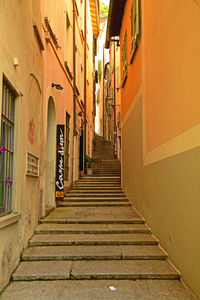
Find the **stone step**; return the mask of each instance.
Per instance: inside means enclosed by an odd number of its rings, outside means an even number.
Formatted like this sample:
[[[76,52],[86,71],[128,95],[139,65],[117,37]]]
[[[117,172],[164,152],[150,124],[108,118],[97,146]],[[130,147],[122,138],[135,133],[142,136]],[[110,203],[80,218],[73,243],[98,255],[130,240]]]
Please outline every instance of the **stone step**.
[[[82,180],[77,182],[76,185],[81,184],[96,184],[98,187],[98,184],[105,185],[103,184],[108,185],[119,185],[121,182],[121,180],[99,180],[99,182],[96,178],[96,180]]]
[[[70,203],[79,202],[94,202],[94,198],[93,197],[85,198],[84,197],[82,198],[76,197],[78,198],[69,198],[65,197],[64,200],[64,202],[69,202],[67,203],[72,202]],[[96,199],[95,197],[95,202],[110,202],[108,203],[115,202],[126,202],[130,201],[126,198],[106,198],[106,199],[102,197],[103,198],[98,198]]]
[[[48,281],[12,282],[2,294],[2,300],[47,300],[73,300],[114,300],[164,300],[196,300],[197,298],[178,280],[148,280],[142,279],[144,280],[62,280]],[[115,287],[113,292],[110,287]]]
[[[147,234],[141,234],[99,234],[98,235],[94,234],[38,234],[32,237],[29,244],[31,246],[47,246],[78,245],[156,245],[159,243],[151,235]]]
[[[93,180],[98,179],[99,179],[99,177],[100,176],[88,175],[84,175],[78,180],[88,180],[86,179],[90,180],[88,179],[95,179]],[[121,176],[111,176],[113,177],[107,176],[102,176],[100,179],[104,180],[107,179],[111,180],[114,179],[114,180],[117,179],[121,179]]]
[[[88,262],[82,261],[78,261],[73,264],[70,278],[79,279],[140,279],[179,279],[180,275],[168,262],[164,261],[155,261],[157,260],[150,261],[146,260],[126,261],[119,261],[89,261]]]
[[[144,219],[131,207],[78,207],[74,207],[68,208],[63,207],[61,208],[57,208],[48,216],[44,219],[42,219],[42,222],[48,222],[53,220],[53,222],[66,223],[93,223],[95,224],[100,223],[104,224],[109,223],[133,223],[131,224],[138,223],[144,223]]]
[[[102,181],[107,180],[111,181],[114,180],[114,181],[116,180],[120,180],[121,178],[121,176],[120,175],[106,176],[107,175],[103,176],[98,176],[92,175],[88,176],[87,174],[87,177],[85,176],[80,179],[81,181],[94,180]]]
[[[100,219],[92,219],[88,220],[82,219],[77,219],[57,218],[51,218],[47,219],[41,219],[40,222],[42,224],[81,224],[144,224],[145,222],[144,220],[140,219],[131,220],[121,219],[114,220],[110,219],[98,220]]]
[[[83,233],[90,234],[107,234],[116,233],[120,234],[133,233],[150,233],[150,231],[148,227],[143,224],[53,224],[49,223],[45,224],[45,223],[37,226],[35,230],[35,234],[85,234]]]
[[[88,189],[90,190],[81,188],[77,189],[76,187],[76,189],[72,189],[70,190],[70,194],[98,194],[113,194],[111,193],[116,194],[124,194],[124,193],[121,188],[117,189],[118,188],[112,189],[103,189],[105,190],[99,189],[100,190],[94,189]],[[65,196],[69,195],[69,193],[68,193],[66,194],[65,195]]]
[[[141,279],[166,279],[171,280],[180,278],[180,274],[166,261],[154,260],[121,260],[77,261],[65,261],[35,261],[21,262],[19,266],[12,276],[12,281],[50,280],[83,279],[132,279],[136,280]]]
[[[81,184],[77,184],[76,187],[77,188],[81,187],[79,188],[89,189],[93,188],[97,189],[102,188],[100,189],[110,188],[108,189],[112,188],[114,189],[117,188],[121,188],[121,184],[115,184],[111,185],[107,184],[98,184],[98,185],[95,183],[91,184],[93,183],[87,184],[89,183],[79,183]]]
[[[76,184],[76,185],[81,184],[96,184],[98,187],[99,183],[101,185],[118,185],[122,182],[120,180],[112,181],[114,180],[110,181],[112,180],[108,181],[110,180],[98,180],[100,181],[96,180],[80,180],[82,181],[78,181]]]
[[[24,252],[22,256],[22,261],[34,261],[38,260],[42,261],[51,260],[113,260],[124,260],[122,259],[131,260],[165,260],[167,257],[165,253],[157,246],[96,246],[39,246],[37,247],[27,248]]]
[[[124,193],[100,193],[96,192],[95,194],[93,193],[73,193],[69,192],[71,193],[66,194],[64,198],[66,199],[71,198],[89,198],[91,197],[95,199],[96,198],[101,198],[99,197],[106,198],[127,198]]]
[[[100,189],[110,188],[108,189],[112,188],[114,189],[117,188],[121,188],[121,184],[120,183],[118,184],[98,184],[98,185],[94,183],[95,184],[89,183],[90,184],[86,183],[79,183],[81,184],[77,184],[76,187],[76,188],[80,188],[78,187],[82,188],[87,189],[85,188],[89,189],[93,188],[98,189],[102,188]]]
[[[93,203],[92,201],[86,202],[68,201],[58,202],[60,203],[56,206],[59,207],[127,207],[131,206],[131,204],[127,202],[117,202],[111,201],[113,202],[105,201],[104,199],[104,202],[97,202],[98,200],[97,198],[97,201],[93,199]]]

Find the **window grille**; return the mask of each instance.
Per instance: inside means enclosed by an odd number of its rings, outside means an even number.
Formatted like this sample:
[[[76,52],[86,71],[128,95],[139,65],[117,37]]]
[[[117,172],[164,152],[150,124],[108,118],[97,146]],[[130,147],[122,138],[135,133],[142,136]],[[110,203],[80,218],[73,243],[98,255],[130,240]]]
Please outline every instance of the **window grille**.
[[[2,104],[1,125],[0,148],[1,149],[0,154],[0,214],[4,214],[12,212],[12,196],[13,174],[13,164],[14,142],[14,126],[15,104],[15,94],[8,84],[7,84],[4,79],[3,83]]]
[[[67,112],[66,115],[66,122],[65,139],[65,168],[64,177],[66,181],[69,180],[69,147],[70,139],[69,141],[70,137],[70,116]]]

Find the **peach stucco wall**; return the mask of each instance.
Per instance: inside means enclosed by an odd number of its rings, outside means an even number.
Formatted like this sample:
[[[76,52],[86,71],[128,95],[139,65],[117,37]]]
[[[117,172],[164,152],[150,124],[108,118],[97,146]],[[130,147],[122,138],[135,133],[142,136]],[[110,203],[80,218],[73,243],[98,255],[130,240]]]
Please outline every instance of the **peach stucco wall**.
[[[199,1],[184,0],[178,1],[171,0],[165,1],[155,0],[153,1],[143,1],[143,25],[145,37],[145,83],[146,91],[145,95],[146,117],[146,126],[147,152],[170,140],[196,124],[200,121],[200,56],[200,5]]]

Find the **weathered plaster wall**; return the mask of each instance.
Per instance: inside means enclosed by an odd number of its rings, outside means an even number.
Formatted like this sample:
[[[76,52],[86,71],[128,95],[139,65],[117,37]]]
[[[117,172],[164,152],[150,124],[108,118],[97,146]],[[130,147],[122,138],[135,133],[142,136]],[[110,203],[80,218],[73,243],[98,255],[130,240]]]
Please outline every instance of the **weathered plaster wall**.
[[[42,55],[33,30],[33,22],[38,2],[34,1],[35,6],[33,6],[31,1],[14,2],[10,0],[2,0],[0,3],[0,18],[1,22],[0,31],[0,99],[0,114],[2,105],[2,90],[3,76],[7,79],[18,94],[15,100],[15,130],[14,153],[13,188],[13,196],[12,201],[13,213],[7,216],[0,216],[0,290],[7,284],[11,274],[19,260],[21,251],[32,234],[38,220],[39,194],[39,178],[33,178],[26,176],[26,151],[40,158],[41,158],[41,142],[42,104],[43,68]],[[14,68],[14,57],[18,58],[19,65]]]

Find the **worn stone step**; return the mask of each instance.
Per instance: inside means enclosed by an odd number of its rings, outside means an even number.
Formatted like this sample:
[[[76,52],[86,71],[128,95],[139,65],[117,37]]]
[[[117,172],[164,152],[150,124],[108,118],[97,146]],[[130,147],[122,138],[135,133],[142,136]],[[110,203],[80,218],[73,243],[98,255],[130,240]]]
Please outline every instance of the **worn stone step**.
[[[127,223],[144,223],[144,219],[131,207],[74,207],[69,207],[65,208],[64,207],[60,208],[56,208],[51,214],[41,221],[42,223],[51,221],[62,223],[95,223],[93,224],[102,223],[122,223],[120,222]]]
[[[95,196],[91,197],[69,197],[71,198],[65,197],[63,201],[64,202],[71,200],[73,201],[74,200],[79,201],[80,199],[80,201],[84,200],[88,200],[88,202],[92,200],[93,200],[93,202],[103,201],[101,200],[103,200],[107,202],[112,201],[110,202],[115,201],[113,202],[118,201],[122,201],[123,203],[123,200],[128,200],[127,198],[123,197],[106,197],[108,198],[102,197],[98,197]]]
[[[93,188],[89,189],[79,188],[75,188],[77,189],[72,189],[70,190],[70,194],[74,194],[89,193],[97,194],[101,193],[99,194],[107,193],[105,194],[112,193],[110,194],[114,193],[118,193],[123,194],[123,190],[121,188],[117,188],[113,189],[106,188],[102,190],[100,187],[99,189]],[[69,194],[65,194],[66,197]]]
[[[13,281],[47,280],[86,279],[155,279],[166,279],[171,280],[180,278],[180,274],[166,261],[156,260],[115,260],[83,261],[65,261],[37,261],[21,262],[19,266],[12,276]]]
[[[121,181],[117,180],[119,181],[111,181],[105,180],[107,181],[84,181],[78,182],[77,181],[76,186],[87,184],[87,185],[91,185],[98,186],[98,185],[105,186],[103,185],[108,186],[116,186],[118,187],[121,183]]]
[[[80,224],[128,224],[144,224],[145,222],[144,220],[140,219],[131,220],[121,219],[116,220],[106,219],[102,220],[94,219],[90,220],[78,219],[71,219],[61,218],[59,219],[53,218],[49,219],[41,219],[39,222],[39,223],[44,224]]]
[[[120,234],[129,233],[150,233],[150,230],[146,225],[142,224],[52,224],[47,223],[47,224],[39,224],[35,230],[35,234],[51,234],[49,233],[58,234],[84,234],[82,233],[91,234],[105,234],[116,233]]]
[[[83,185],[93,185],[98,187],[98,185],[105,186],[103,185],[107,186],[118,187],[121,183],[121,181],[120,180],[116,181],[111,181],[105,180],[107,181],[80,181],[76,183],[76,186]]]
[[[67,194],[66,193],[65,198],[70,198],[85,197],[87,198],[92,197],[96,198],[101,197],[108,198],[112,197],[111,198],[117,197],[116,198],[120,197],[121,198],[127,198],[125,194],[123,193],[97,193],[99,192],[93,193],[71,193],[71,192]]]
[[[110,203],[115,202],[121,202],[125,203],[129,201],[127,198],[106,198],[108,199],[100,198],[95,198],[95,201],[92,197],[90,198],[64,198],[64,200],[62,201],[70,203],[83,202],[83,203],[86,202],[97,202],[99,203],[106,202]]]
[[[99,181],[103,181],[107,180],[111,181],[119,180],[122,178],[119,176],[111,176],[113,177],[109,176],[110,177],[106,176],[102,176],[102,177],[92,175],[88,176],[88,175],[83,177],[78,181],[91,181],[91,180],[95,181],[95,180]]]
[[[121,178],[119,177],[114,178],[110,176],[108,177],[101,177],[103,176],[93,177],[92,176],[84,179],[80,179],[82,180],[77,181],[77,183],[86,183],[88,182],[93,183],[97,182],[98,183],[113,183],[115,184],[121,182]]]
[[[156,245],[159,243],[151,235],[145,234],[141,234],[136,234],[81,234],[38,234],[32,237],[29,244],[31,246],[38,246],[53,245],[51,246],[58,245],[56,246],[65,245]]]
[[[104,183],[106,184],[95,184],[79,183],[81,184],[77,184],[76,187],[77,188],[81,187],[82,188],[87,188],[89,189],[94,188],[96,189],[103,188],[101,189],[110,188],[108,189],[113,188],[121,188],[121,184],[120,183],[118,184],[111,184],[113,185],[108,184]]]
[[[196,300],[197,298],[178,280],[162,280],[157,280],[64,280],[48,281],[12,282],[2,294],[2,300],[52,300],[103,300],[169,300]],[[115,287],[114,291],[110,291],[110,287]]]
[[[157,246],[98,246],[42,246],[27,248],[24,252],[22,256],[22,261],[33,261],[40,260],[42,261],[47,260],[89,260],[118,260],[123,259],[130,260],[163,260],[167,258],[166,254]]]
[[[111,201],[111,202],[104,200],[104,202],[98,202],[99,199],[93,199],[93,203],[92,201],[84,202],[70,201],[64,200],[66,201],[61,202],[56,206],[59,207],[128,207],[132,205],[128,202],[122,202],[118,201],[118,202]]]
[[[180,274],[166,261],[155,261],[157,260],[149,261],[145,261],[137,260],[135,261],[106,261],[106,263],[103,261],[90,261],[86,262],[84,261],[80,261],[74,262],[72,269],[70,278],[79,279],[171,279],[171,280],[180,278]]]

